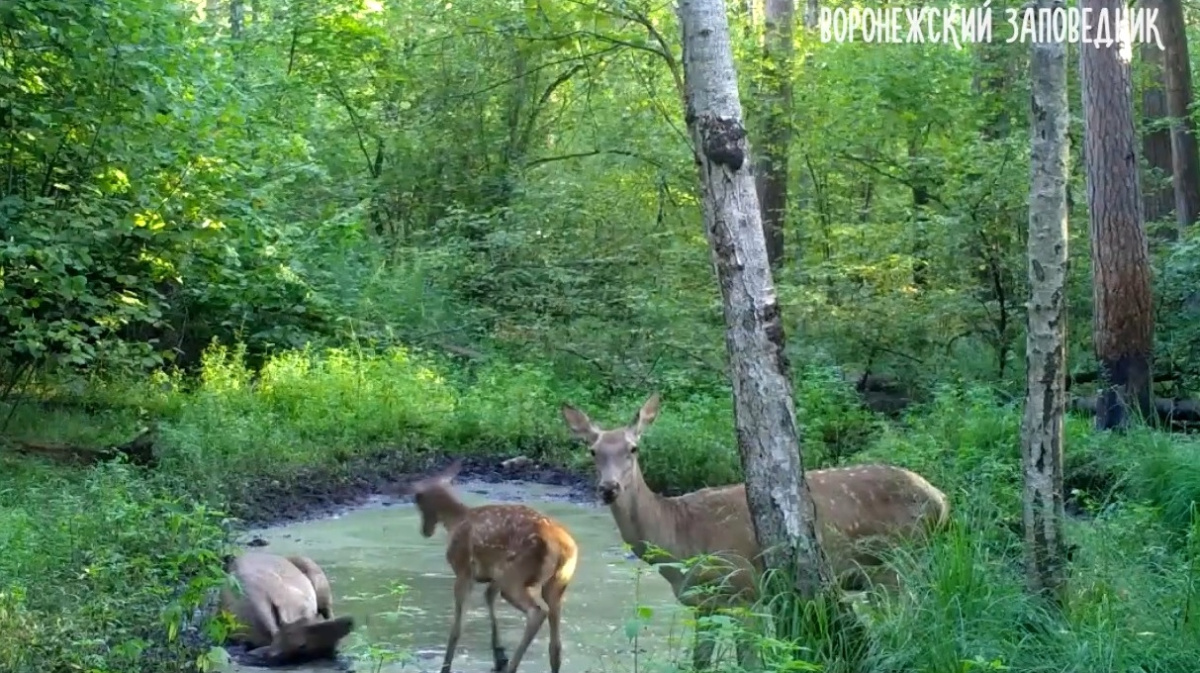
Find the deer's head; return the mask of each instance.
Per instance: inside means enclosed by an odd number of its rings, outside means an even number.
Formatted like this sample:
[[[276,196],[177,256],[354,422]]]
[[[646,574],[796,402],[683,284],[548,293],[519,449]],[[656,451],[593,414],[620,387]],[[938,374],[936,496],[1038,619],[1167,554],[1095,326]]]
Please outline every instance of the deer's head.
[[[290,623],[281,624],[267,652],[268,660],[275,665],[284,665],[304,663],[322,659],[335,658],[339,641],[353,630],[354,622],[351,616],[341,616],[330,620],[325,620],[315,617],[305,617]]]
[[[629,425],[609,430],[602,429],[590,420],[587,414],[565,403],[561,410],[567,425],[573,434],[588,444],[598,473],[598,494],[605,505],[612,505],[623,492],[628,492],[640,473],[638,461],[638,443],[642,434],[652,424],[658,413],[660,401],[659,393],[654,393],[641,407]]]
[[[416,505],[421,514],[421,534],[427,538],[432,537],[439,523],[445,523],[444,514],[454,510],[459,501],[451,490],[452,481],[460,471],[462,466],[461,459],[456,459],[452,464],[439,473],[408,484],[400,489],[400,494],[413,497]]]

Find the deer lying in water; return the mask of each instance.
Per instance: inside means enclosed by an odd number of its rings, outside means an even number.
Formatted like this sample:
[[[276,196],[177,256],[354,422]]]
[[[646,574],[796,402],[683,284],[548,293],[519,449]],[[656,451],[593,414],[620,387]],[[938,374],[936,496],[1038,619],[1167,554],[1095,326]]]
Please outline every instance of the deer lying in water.
[[[622,537],[640,559],[658,567],[659,573],[669,582],[678,601],[705,616],[723,608],[747,606],[757,598],[756,575],[764,570],[743,484],[707,488],[676,497],[660,497],[645,484],[638,460],[638,441],[658,415],[660,399],[656,393],[645,402],[630,425],[608,430],[595,425],[585,413],[565,403],[560,410],[571,432],[589,445],[598,474],[598,492],[603,502],[608,505]],[[879,551],[945,522],[950,514],[946,496],[921,476],[896,466],[865,465],[805,472],[821,530],[823,546],[844,589],[863,588],[864,580],[894,586],[899,580],[884,567]],[[698,670],[710,666],[714,644],[711,634],[697,626],[693,665]],[[685,570],[673,565],[697,556],[708,557]],[[751,655],[744,643],[738,643],[739,656],[744,662]]]
[[[221,607],[234,615],[240,627],[230,635],[230,641],[246,643],[254,649],[249,653],[251,657],[264,659],[273,664],[286,664],[334,657],[338,642],[353,629],[353,619],[348,616],[333,618],[331,589],[326,575],[316,563],[304,556],[285,557],[261,552],[247,552],[233,559],[228,570],[237,580],[241,588],[240,596],[228,585],[221,591]]]
[[[453,492],[450,484],[461,468],[461,461],[457,460],[441,473],[421,480],[401,489],[401,495],[413,495],[422,518],[421,534],[431,538],[439,522],[448,532],[447,560],[455,575],[454,591],[455,611],[441,673],[449,673],[459,637],[466,603],[476,583],[487,583],[485,597],[491,624],[491,639],[495,670],[514,673],[531,642],[548,618],[550,631],[549,658],[551,673],[559,673],[561,662],[560,620],[563,597],[576,569],[579,552],[575,540],[562,525],[530,507],[512,504],[494,504],[472,507],[465,505]],[[522,639],[509,660],[500,644],[495,609],[497,594],[526,615],[526,625]]]

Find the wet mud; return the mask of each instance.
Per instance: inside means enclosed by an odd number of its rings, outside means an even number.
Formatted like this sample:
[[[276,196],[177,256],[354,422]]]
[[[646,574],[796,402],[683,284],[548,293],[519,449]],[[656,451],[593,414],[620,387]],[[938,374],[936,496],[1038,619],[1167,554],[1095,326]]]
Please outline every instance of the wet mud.
[[[453,458],[446,454],[396,448],[349,457],[336,465],[297,469],[287,474],[247,480],[230,505],[231,513],[247,526],[258,527],[330,516],[367,503],[383,494],[393,493],[399,485],[433,472],[449,464]],[[574,471],[521,456],[461,456],[462,469],[457,480],[494,484],[517,481],[567,488],[568,498],[581,503],[595,500],[591,471]]]

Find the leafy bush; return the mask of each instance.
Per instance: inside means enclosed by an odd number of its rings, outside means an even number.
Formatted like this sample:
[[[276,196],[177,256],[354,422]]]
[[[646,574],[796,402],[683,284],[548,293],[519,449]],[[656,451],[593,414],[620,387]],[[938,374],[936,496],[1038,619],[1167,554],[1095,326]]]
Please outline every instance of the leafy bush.
[[[0,668],[17,673],[32,673],[50,670],[128,671],[153,669],[175,659],[194,659],[200,644],[195,637],[183,637],[196,609],[206,602],[211,589],[222,580],[226,534],[220,513],[172,494],[167,484],[147,479],[128,466],[112,462],[79,475],[21,462],[4,461],[5,476],[0,484],[0,594]]]

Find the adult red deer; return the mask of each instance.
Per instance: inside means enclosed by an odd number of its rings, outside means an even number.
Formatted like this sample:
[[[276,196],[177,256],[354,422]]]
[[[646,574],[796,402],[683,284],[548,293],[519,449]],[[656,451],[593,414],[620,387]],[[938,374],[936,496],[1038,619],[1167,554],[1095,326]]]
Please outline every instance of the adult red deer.
[[[455,611],[441,673],[449,673],[460,634],[465,605],[476,583],[487,583],[485,597],[491,624],[491,639],[495,670],[514,673],[531,642],[548,618],[550,631],[549,658],[551,673],[559,673],[561,662],[560,618],[564,594],[575,573],[579,548],[570,533],[558,522],[527,506],[512,504],[491,504],[470,508],[455,495],[450,484],[462,467],[458,460],[439,474],[418,481],[401,489],[401,494],[413,496],[422,518],[421,534],[431,538],[439,522],[448,532],[446,559],[455,575],[454,590]],[[500,644],[495,611],[495,599],[499,595],[526,616],[524,636],[509,660]]]
[[[588,444],[598,473],[598,496],[609,507],[621,535],[640,559],[656,566],[680,602],[703,616],[722,608],[746,606],[757,598],[756,576],[764,570],[743,484],[707,488],[675,497],[663,497],[646,485],[638,461],[638,441],[659,414],[660,398],[656,392],[644,403],[629,426],[606,430],[596,425],[584,412],[565,404],[560,409],[570,431]],[[917,473],[898,467],[875,464],[805,472],[821,530],[823,546],[844,589],[862,588],[867,581],[894,586],[899,580],[883,566],[882,550],[948,521],[949,508],[946,496]],[[710,665],[715,643],[711,633],[697,625],[693,664],[698,671]],[[744,643],[738,643],[739,657],[744,661],[752,655]],[[678,564],[698,556],[704,559],[682,570]]]
[[[227,585],[221,592],[221,607],[234,615],[239,625],[229,637],[229,641],[245,643],[254,649],[249,653],[253,658],[265,658],[271,664],[295,663],[334,656],[338,642],[353,629],[353,620],[350,616],[333,617],[331,589],[325,573],[315,562],[304,556],[282,556],[261,552],[247,552],[230,561],[229,572],[238,582],[240,593]]]

